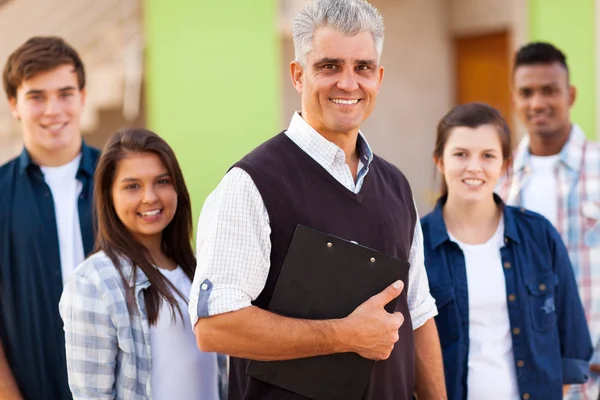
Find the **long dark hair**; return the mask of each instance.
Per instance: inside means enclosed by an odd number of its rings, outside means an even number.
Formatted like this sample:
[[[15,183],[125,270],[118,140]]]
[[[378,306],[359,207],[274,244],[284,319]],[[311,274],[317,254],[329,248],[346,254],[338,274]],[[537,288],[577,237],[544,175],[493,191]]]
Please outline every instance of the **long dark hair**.
[[[185,298],[155,266],[145,247],[137,241],[117,216],[112,196],[112,189],[118,162],[125,157],[127,153],[153,153],[159,157],[173,180],[178,199],[176,211],[172,220],[162,232],[162,248],[165,255],[177,263],[189,279],[193,279],[196,263],[191,243],[192,237],[192,217],[190,197],[179,164],[173,151],[165,141],[153,132],[145,129],[127,129],[117,132],[110,137],[101,155],[95,173],[94,199],[97,224],[97,235],[95,252],[102,251],[109,257],[117,269],[124,283],[126,290],[127,302],[131,312],[135,303],[135,285],[128,285],[128,279],[136,280],[138,267],[146,275],[151,285],[143,292],[149,324],[156,324],[161,301],[166,300],[170,305],[173,313],[177,310],[180,316],[184,318],[173,293]],[[121,268],[120,260],[122,257],[133,264],[132,277],[125,277]]]
[[[512,149],[510,128],[498,110],[484,103],[473,102],[459,105],[451,109],[440,121],[437,127],[437,133],[433,156],[436,161],[442,159],[444,150],[449,137],[453,129],[459,127],[477,128],[483,125],[491,125],[496,128],[501,145],[503,160],[507,168],[506,172],[509,177],[512,160]],[[441,186],[441,197],[447,196],[447,186],[444,178],[442,175]]]

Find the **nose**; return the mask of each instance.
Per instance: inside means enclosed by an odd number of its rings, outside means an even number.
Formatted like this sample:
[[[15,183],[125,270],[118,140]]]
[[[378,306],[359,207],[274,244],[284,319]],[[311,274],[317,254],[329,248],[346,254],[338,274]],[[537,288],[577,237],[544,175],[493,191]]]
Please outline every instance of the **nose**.
[[[47,99],[45,110],[44,110],[46,115],[54,115],[59,113],[61,108],[60,102],[58,98],[53,97],[51,97]]]
[[[477,157],[471,157],[468,162],[467,165],[466,170],[467,168],[467,172],[471,172],[473,173],[482,171],[481,170],[481,165]]]
[[[158,196],[157,196],[154,188],[153,185],[148,185],[145,190],[144,193],[143,199],[143,203],[148,204],[152,204],[158,201]]]
[[[545,97],[538,93],[534,93],[536,94],[533,94],[530,100],[530,108],[533,110],[537,111],[545,109],[546,103],[544,98]]]
[[[337,87],[342,90],[346,92],[352,92],[358,89],[358,81],[356,78],[354,70],[351,68],[345,68],[341,74],[337,83]]]

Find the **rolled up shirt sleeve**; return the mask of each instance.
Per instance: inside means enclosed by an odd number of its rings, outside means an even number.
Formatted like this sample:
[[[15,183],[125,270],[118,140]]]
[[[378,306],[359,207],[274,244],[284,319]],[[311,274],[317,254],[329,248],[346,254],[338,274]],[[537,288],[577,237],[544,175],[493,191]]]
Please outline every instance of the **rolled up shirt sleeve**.
[[[423,235],[419,219],[417,214],[417,221],[415,225],[414,233],[409,258],[410,267],[409,272],[409,283],[407,295],[408,305],[414,330],[418,329],[430,319],[436,316],[438,313],[434,298],[430,294],[428,279],[425,267],[423,241]]]
[[[271,250],[269,218],[265,205],[256,186],[249,175],[241,168],[233,168],[227,173],[213,193],[208,197],[203,207],[198,225],[196,250],[197,266],[190,296],[189,313],[193,328],[198,319],[239,310],[251,305],[264,288],[270,267],[270,254]]]

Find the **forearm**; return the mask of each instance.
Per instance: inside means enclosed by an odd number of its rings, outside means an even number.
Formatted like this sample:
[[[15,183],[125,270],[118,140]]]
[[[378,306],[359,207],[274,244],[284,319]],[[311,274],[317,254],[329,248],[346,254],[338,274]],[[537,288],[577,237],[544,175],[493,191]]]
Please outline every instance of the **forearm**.
[[[293,319],[274,314],[253,306],[240,310],[200,319],[194,328],[198,345],[202,351],[223,353],[236,357],[258,360],[281,360],[302,358],[350,351],[343,341],[345,329],[343,320],[328,320],[320,321]]]
[[[414,331],[416,392],[419,400],[438,400],[447,398],[443,366],[442,356],[437,329],[433,318],[427,321],[423,326]]]
[[[19,389],[14,378],[11,370],[5,355],[2,344],[0,342],[0,400],[5,400],[22,399]]]

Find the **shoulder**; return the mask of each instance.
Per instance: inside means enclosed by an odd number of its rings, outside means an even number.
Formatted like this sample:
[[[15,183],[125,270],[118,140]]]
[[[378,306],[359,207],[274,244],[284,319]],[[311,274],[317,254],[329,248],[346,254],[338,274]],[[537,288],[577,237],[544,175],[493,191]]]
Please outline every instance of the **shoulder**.
[[[520,207],[505,205],[504,212],[510,215],[514,219],[517,224],[522,223],[520,224],[526,223],[534,225],[537,227],[546,226],[551,224],[545,217],[540,214],[530,210]]]
[[[281,151],[286,148],[295,144],[287,136],[284,132],[280,132],[280,133],[262,143],[255,148],[242,158],[240,162],[251,161],[266,159],[277,158],[282,156]]]
[[[390,183],[396,183],[404,185],[410,189],[410,185],[406,177],[397,166],[379,156],[374,154],[372,162],[378,172],[384,179],[389,180]]]
[[[373,163],[383,170],[387,171],[391,174],[398,174],[402,176],[404,176],[404,175],[397,166],[396,166],[390,162],[379,156],[375,154],[373,154]]]
[[[600,142],[595,141],[587,139],[585,141],[585,148],[586,168],[592,168],[597,171],[600,167]]]
[[[421,217],[420,221],[421,225],[421,226],[423,230],[424,231],[429,228],[429,227],[433,222],[433,213],[431,212]]]
[[[516,227],[522,236],[524,236],[535,241],[552,235],[555,230],[550,221],[540,214],[520,207],[509,206],[507,205],[503,211],[513,220]]]
[[[114,295],[114,291],[123,292],[123,283],[119,273],[113,262],[104,252],[101,251],[93,254],[89,257],[75,269],[67,284],[68,285],[74,282],[83,283],[94,288],[98,294],[103,296],[110,295]]]
[[[0,166],[0,212],[11,210],[7,202],[11,195],[11,191],[9,190],[13,185],[15,177],[16,172],[19,167],[19,158],[17,157],[11,160]]]
[[[19,157],[15,157],[7,162],[0,166],[0,185],[4,186],[4,184],[13,179],[14,173],[18,165],[19,161]]]
[[[90,156],[95,163],[97,163],[98,159],[100,158],[101,152],[100,150],[94,147],[88,147],[89,152]]]
[[[586,138],[585,141],[587,150],[600,153],[600,142]]]
[[[99,159],[101,155],[101,151],[99,149],[88,146],[84,141],[83,155],[84,159],[82,161],[83,168],[92,173],[96,169]]]

